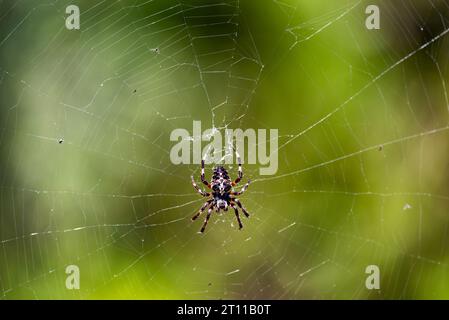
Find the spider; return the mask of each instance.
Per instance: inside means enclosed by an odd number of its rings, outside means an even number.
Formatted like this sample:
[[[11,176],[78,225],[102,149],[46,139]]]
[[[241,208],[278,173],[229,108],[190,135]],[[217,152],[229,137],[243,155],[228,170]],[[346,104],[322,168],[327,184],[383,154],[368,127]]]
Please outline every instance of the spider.
[[[223,166],[218,166],[214,168],[212,179],[212,183],[209,183],[205,178],[204,160],[201,161],[201,181],[213,192],[204,192],[196,183],[193,176],[191,176],[193,186],[196,190],[199,193],[204,197],[209,198],[202,206],[196,214],[192,217],[192,221],[196,220],[207,208],[208,210],[207,214],[200,232],[203,233],[206,227],[214,208],[218,212],[222,210],[227,212],[230,206],[234,209],[236,218],[239,225],[239,229],[243,228],[242,222],[241,222],[237,205],[248,219],[249,215],[247,211],[236,197],[244,193],[250,184],[250,180],[245,184],[241,190],[237,192],[233,190],[233,187],[237,185],[241,180],[243,176],[241,161],[240,157],[237,154],[238,166],[238,177],[232,182],[226,170]]]

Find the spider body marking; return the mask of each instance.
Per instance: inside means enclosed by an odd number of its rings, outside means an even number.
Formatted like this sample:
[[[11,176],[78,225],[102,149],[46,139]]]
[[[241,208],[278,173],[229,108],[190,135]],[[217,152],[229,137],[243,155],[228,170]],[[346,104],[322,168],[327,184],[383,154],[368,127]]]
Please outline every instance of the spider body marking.
[[[217,166],[214,170],[211,187],[213,191],[212,194],[216,206],[217,212],[220,208],[227,212],[230,204],[231,200],[230,192],[232,188],[232,183],[227,172],[225,168],[221,166]]]
[[[239,214],[239,208],[248,219],[249,214],[238,199],[236,197],[245,192],[251,182],[249,180],[241,190],[237,192],[232,189],[239,183],[243,176],[242,166],[240,158],[237,153],[238,167],[238,177],[233,181],[231,180],[227,171],[223,166],[218,166],[214,169],[211,184],[205,179],[204,160],[201,161],[201,180],[203,184],[207,186],[207,188],[211,189],[211,192],[204,191],[195,183],[193,176],[191,177],[193,186],[203,197],[207,197],[208,199],[202,206],[198,212],[192,218],[192,220],[196,220],[207,208],[207,214],[200,232],[203,233],[214,209],[218,214],[221,210],[228,211],[229,207],[233,207],[240,230],[243,226]]]

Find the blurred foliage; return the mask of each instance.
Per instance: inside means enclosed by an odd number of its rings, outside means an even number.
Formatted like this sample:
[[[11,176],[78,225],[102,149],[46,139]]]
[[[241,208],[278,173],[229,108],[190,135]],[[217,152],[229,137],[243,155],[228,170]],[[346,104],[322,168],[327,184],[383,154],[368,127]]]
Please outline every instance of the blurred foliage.
[[[377,1],[381,9],[381,30],[366,30],[365,2],[269,0],[265,1],[40,1],[0,2],[0,243],[0,295],[6,299],[94,298],[183,299],[207,298],[336,299],[449,298],[448,271],[448,104],[447,98],[448,60],[448,38],[443,34],[449,20],[449,10],[445,1]],[[241,200],[252,214],[239,232],[233,214],[213,215],[205,235],[197,234],[202,222],[189,220],[204,201],[191,187],[190,174],[199,179],[199,165],[173,165],[170,161],[170,132],[177,127],[192,131],[192,120],[201,120],[204,128],[279,128],[279,170],[275,176],[259,176],[258,165],[244,165],[245,178],[254,181]],[[81,10],[81,30],[71,32],[64,27],[66,5],[77,4]],[[374,264],[381,268],[381,290],[368,291],[365,287],[365,267]],[[77,264],[81,271],[81,291],[65,289],[65,266]],[[236,166],[230,167],[231,177],[236,176]]]

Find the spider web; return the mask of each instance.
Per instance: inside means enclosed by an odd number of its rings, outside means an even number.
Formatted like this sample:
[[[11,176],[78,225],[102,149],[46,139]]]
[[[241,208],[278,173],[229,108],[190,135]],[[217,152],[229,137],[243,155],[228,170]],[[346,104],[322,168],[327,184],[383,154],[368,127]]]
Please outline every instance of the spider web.
[[[365,29],[367,1],[304,3],[300,1],[168,1],[77,1],[81,11],[81,30],[72,32],[65,28],[65,9],[71,1],[0,1],[0,162],[0,294],[3,299],[96,298],[261,299],[340,298],[448,298],[448,177],[448,63],[449,3],[445,1],[380,1],[381,30]],[[251,128],[279,129],[279,171],[273,176],[260,176],[258,165],[244,164],[244,182],[251,177],[252,184],[240,199],[252,216],[242,220],[244,228],[239,231],[233,214],[213,214],[204,235],[198,233],[202,222],[189,220],[205,201],[191,187],[190,174],[199,180],[199,165],[174,165],[170,160],[170,132],[178,127],[192,131],[192,121],[200,120],[204,129]],[[372,291],[365,288],[365,267],[375,264],[381,269],[381,289]],[[68,290],[65,286],[67,265],[78,265],[81,276],[81,290]],[[232,178],[237,175],[236,165],[228,167]],[[212,166],[206,167],[206,177],[210,178]]]

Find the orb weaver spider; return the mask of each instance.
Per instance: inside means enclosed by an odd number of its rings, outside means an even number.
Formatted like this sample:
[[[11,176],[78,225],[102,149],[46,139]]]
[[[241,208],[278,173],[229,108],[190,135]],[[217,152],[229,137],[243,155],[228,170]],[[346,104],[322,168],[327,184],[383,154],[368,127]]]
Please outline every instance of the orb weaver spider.
[[[206,209],[209,209],[200,232],[203,233],[207,225],[214,208],[218,214],[219,210],[228,211],[229,206],[234,209],[235,215],[239,225],[239,229],[243,228],[238,209],[239,208],[248,219],[249,214],[240,201],[235,197],[244,193],[250,184],[250,180],[245,184],[241,190],[237,192],[232,189],[242,180],[243,174],[241,160],[237,153],[238,169],[238,177],[232,182],[226,169],[222,166],[218,166],[214,168],[211,184],[205,178],[204,158],[201,162],[201,175],[200,177],[203,184],[213,192],[204,192],[196,183],[193,176],[191,176],[192,184],[196,191],[204,197],[209,198],[202,206],[196,214],[192,217],[192,221],[196,220]]]

